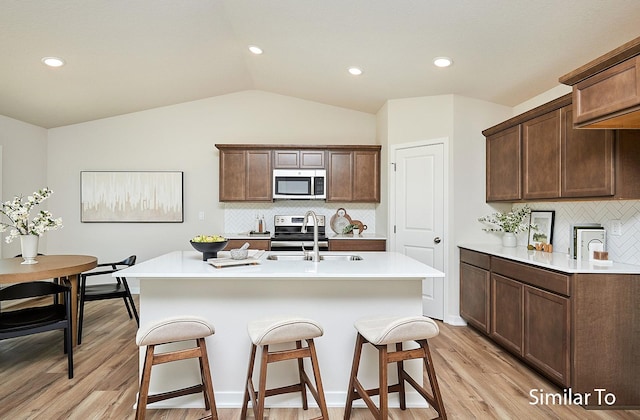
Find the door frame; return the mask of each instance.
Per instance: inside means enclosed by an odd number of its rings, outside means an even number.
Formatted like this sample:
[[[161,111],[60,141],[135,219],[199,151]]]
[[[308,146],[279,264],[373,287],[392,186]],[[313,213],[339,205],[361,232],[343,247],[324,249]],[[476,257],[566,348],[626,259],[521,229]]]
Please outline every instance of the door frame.
[[[449,275],[450,271],[449,269],[450,253],[452,249],[455,249],[449,229],[450,219],[449,203],[450,199],[449,153],[450,143],[448,136],[426,140],[421,140],[412,142],[393,144],[389,146],[387,159],[389,163],[388,180],[389,197],[388,208],[389,222],[387,228],[387,236],[389,239],[389,250],[395,251],[396,247],[396,237],[394,231],[394,227],[396,224],[396,212],[394,204],[396,200],[395,179],[395,170],[393,166],[395,163],[395,157],[398,150],[439,144],[443,144],[443,227],[442,231],[443,237],[443,271],[446,275],[443,279],[444,285],[443,289],[444,291],[444,321],[446,322],[449,317],[449,301],[451,294],[451,287]]]

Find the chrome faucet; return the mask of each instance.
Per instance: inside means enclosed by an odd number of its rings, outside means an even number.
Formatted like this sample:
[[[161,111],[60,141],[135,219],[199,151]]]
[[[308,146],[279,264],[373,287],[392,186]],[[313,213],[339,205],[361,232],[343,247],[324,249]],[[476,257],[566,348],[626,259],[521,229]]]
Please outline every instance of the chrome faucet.
[[[301,230],[302,234],[307,232],[307,225],[308,217],[311,216],[313,220],[314,225],[313,240],[314,243],[312,253],[312,262],[320,262],[318,239],[318,220],[317,216],[314,211],[306,211],[303,222]]]

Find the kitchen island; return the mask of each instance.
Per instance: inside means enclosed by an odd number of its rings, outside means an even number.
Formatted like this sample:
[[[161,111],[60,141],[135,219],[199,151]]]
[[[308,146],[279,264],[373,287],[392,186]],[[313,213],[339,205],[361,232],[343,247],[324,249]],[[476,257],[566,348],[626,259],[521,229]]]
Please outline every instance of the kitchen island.
[[[300,260],[269,260],[269,251],[261,256],[258,264],[236,267],[216,268],[202,260],[202,254],[192,251],[175,251],[141,263],[118,272],[119,276],[140,279],[140,321],[142,325],[167,317],[181,315],[203,316],[215,325],[216,334],[206,339],[217,405],[221,407],[241,407],[250,346],[246,325],[251,320],[271,315],[293,314],[314,319],[324,327],[324,336],[317,339],[316,344],[327,405],[339,407],[344,406],[356,334],[353,324],[356,319],[372,315],[422,315],[422,279],[433,277],[445,277],[443,273],[402,254],[391,252],[358,252],[359,261],[331,260],[316,262]],[[154,393],[194,384],[199,378],[197,363],[181,362],[153,367],[150,392]],[[269,367],[268,387],[287,385],[296,381],[297,373],[290,361]],[[373,387],[377,382],[377,352],[365,349],[360,369],[363,385]],[[202,398],[196,394],[156,403],[149,407],[203,407]],[[300,395],[290,394],[267,398],[267,406],[300,406]],[[424,400],[416,393],[408,393],[408,406],[425,406]],[[408,369],[417,379],[421,380],[421,363],[407,363]],[[144,349],[140,350],[140,364],[144,357]],[[300,253],[277,253],[295,256]],[[332,255],[354,254],[331,252]],[[166,346],[178,348],[181,343]],[[397,400],[391,399],[391,404],[397,405]]]

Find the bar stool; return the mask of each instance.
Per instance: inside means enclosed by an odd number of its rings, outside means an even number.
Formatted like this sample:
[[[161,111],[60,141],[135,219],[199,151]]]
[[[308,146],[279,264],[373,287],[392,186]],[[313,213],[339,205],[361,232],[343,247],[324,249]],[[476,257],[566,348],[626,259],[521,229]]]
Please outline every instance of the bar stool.
[[[144,420],[146,412],[146,405],[156,402],[185,395],[203,393],[206,410],[211,410],[210,418],[217,420],[217,415],[214,394],[205,341],[205,337],[215,334],[215,328],[203,318],[188,316],[183,316],[164,319],[139,329],[136,336],[136,345],[141,346],[147,346],[137,404],[136,420]],[[172,391],[152,395],[148,395],[152,365],[165,363],[192,358],[198,358],[200,367],[201,379],[201,384]],[[156,345],[172,343],[187,340],[196,340],[196,347],[155,354],[154,350]]]
[[[446,415],[427,341],[427,339],[437,336],[439,332],[437,324],[430,318],[423,316],[414,316],[410,317],[373,317],[361,319],[355,322],[354,326],[358,332],[346,401],[344,419],[350,419],[353,401],[359,399],[364,401],[376,419],[388,419],[388,394],[398,392],[402,411],[406,409],[405,386],[405,381],[409,384],[425,398],[439,414],[438,419],[446,419]],[[379,388],[366,390],[357,378],[362,348],[365,343],[370,343],[379,351]],[[403,361],[413,359],[423,359],[423,365],[428,375],[431,389],[431,394],[414,380],[404,369]],[[398,383],[394,385],[388,385],[388,378],[387,367],[388,363],[397,363]],[[404,350],[402,346],[404,341],[414,341],[419,344],[420,348]],[[375,404],[371,396],[379,395],[379,409]],[[389,353],[386,347],[390,344],[395,344],[395,351]]]
[[[246,419],[249,399],[251,400],[255,419],[263,419],[265,398],[271,396],[301,391],[303,409],[308,410],[306,390],[307,386],[320,408],[321,416],[316,419],[329,420],[320,374],[315,347],[313,338],[323,336],[323,329],[317,322],[304,318],[279,316],[253,321],[248,324],[248,332],[252,343],[243,404],[240,419]],[[297,359],[300,382],[293,385],[266,390],[267,370],[268,363]],[[259,345],[261,349],[261,361],[258,391],[256,392],[252,380],[257,348]],[[316,385],[313,386],[304,368],[303,359],[310,358]],[[295,342],[295,349],[270,351],[269,346],[274,344]],[[302,348],[302,340],[306,341],[307,346]]]

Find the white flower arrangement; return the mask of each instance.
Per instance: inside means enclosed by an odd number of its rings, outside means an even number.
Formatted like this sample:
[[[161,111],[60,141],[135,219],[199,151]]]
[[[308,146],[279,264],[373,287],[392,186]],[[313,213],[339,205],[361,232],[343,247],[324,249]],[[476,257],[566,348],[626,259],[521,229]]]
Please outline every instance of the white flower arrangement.
[[[493,227],[483,228],[484,231],[493,232],[509,232],[515,234],[526,231],[530,228],[537,230],[536,226],[526,222],[525,219],[527,220],[532,210],[526,205],[518,210],[505,213],[496,212],[488,216],[479,217],[478,221],[485,223],[491,224],[498,227]]]
[[[7,243],[11,243],[13,240],[21,235],[34,235],[41,236],[45,231],[57,229],[63,227],[61,218],[54,219],[49,211],[44,210],[40,210],[32,220],[29,219],[32,208],[40,204],[54,192],[47,187],[35,192],[24,201],[22,196],[15,196],[13,200],[4,202],[1,207],[0,212],[7,217],[10,221],[9,223],[0,222],[0,232],[4,232],[11,228],[10,233],[5,239]]]

